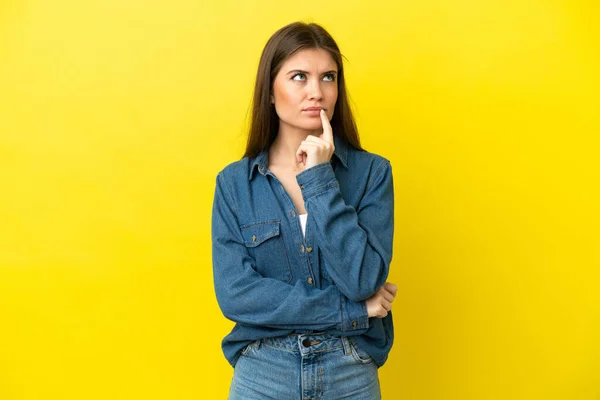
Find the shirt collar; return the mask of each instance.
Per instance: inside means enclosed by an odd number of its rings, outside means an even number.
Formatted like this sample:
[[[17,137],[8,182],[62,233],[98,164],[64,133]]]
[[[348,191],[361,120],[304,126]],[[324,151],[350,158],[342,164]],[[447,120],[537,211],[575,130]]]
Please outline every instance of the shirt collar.
[[[259,173],[264,176],[266,173],[268,165],[268,149],[262,151],[259,155],[250,160],[250,167],[248,179],[252,180],[255,170],[258,169]],[[349,145],[342,139],[337,136],[334,136],[334,144],[335,148],[333,156],[335,156],[339,162],[344,168],[348,168],[347,164],[348,148]],[[333,162],[334,157],[332,157]]]

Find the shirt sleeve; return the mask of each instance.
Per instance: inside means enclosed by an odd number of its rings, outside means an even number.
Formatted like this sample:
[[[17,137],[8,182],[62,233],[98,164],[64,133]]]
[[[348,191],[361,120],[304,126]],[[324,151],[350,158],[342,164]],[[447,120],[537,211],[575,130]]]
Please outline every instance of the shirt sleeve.
[[[351,331],[361,335],[369,326],[365,302],[351,301],[334,285],[322,290],[298,281],[293,284],[262,276],[254,268],[254,259],[250,256],[242,238],[235,210],[235,205],[221,171],[217,177],[212,216],[212,248],[213,274],[217,301],[225,317],[233,321],[248,325],[261,326],[282,329],[297,329],[330,330],[345,332]]]
[[[354,302],[366,299],[378,290],[386,281],[392,256],[394,223],[394,196],[391,166],[388,160],[382,159],[369,179],[365,192],[357,208],[347,205],[342,197],[337,179],[330,162],[321,163],[300,173],[296,177],[302,191],[306,209],[312,216],[314,222],[313,231],[319,240],[319,249],[327,263],[327,272],[343,295]]]

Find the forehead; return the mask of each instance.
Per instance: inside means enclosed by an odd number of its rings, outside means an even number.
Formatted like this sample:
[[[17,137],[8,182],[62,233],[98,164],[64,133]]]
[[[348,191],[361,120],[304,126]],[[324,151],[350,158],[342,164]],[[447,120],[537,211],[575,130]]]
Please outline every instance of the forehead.
[[[337,71],[337,64],[329,52],[322,49],[304,49],[298,51],[284,61],[281,68],[281,72],[285,73],[291,70],[300,69],[298,70],[313,71],[330,71],[332,70]]]

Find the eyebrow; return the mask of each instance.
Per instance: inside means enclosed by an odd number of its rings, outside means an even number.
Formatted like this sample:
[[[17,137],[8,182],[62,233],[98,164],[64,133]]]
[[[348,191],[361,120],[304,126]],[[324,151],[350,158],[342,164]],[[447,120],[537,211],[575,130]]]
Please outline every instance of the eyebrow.
[[[311,74],[307,71],[298,69],[296,69],[289,71],[286,75],[301,73],[308,75]],[[339,73],[335,70],[331,70],[323,73],[322,74],[322,75],[331,74],[335,74]]]

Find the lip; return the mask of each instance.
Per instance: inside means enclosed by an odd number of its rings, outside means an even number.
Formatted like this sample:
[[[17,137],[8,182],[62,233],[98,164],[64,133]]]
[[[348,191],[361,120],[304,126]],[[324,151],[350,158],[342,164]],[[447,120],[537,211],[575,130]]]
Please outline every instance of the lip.
[[[320,118],[321,112],[321,108],[310,108],[303,110],[304,115],[305,115],[311,118]]]

